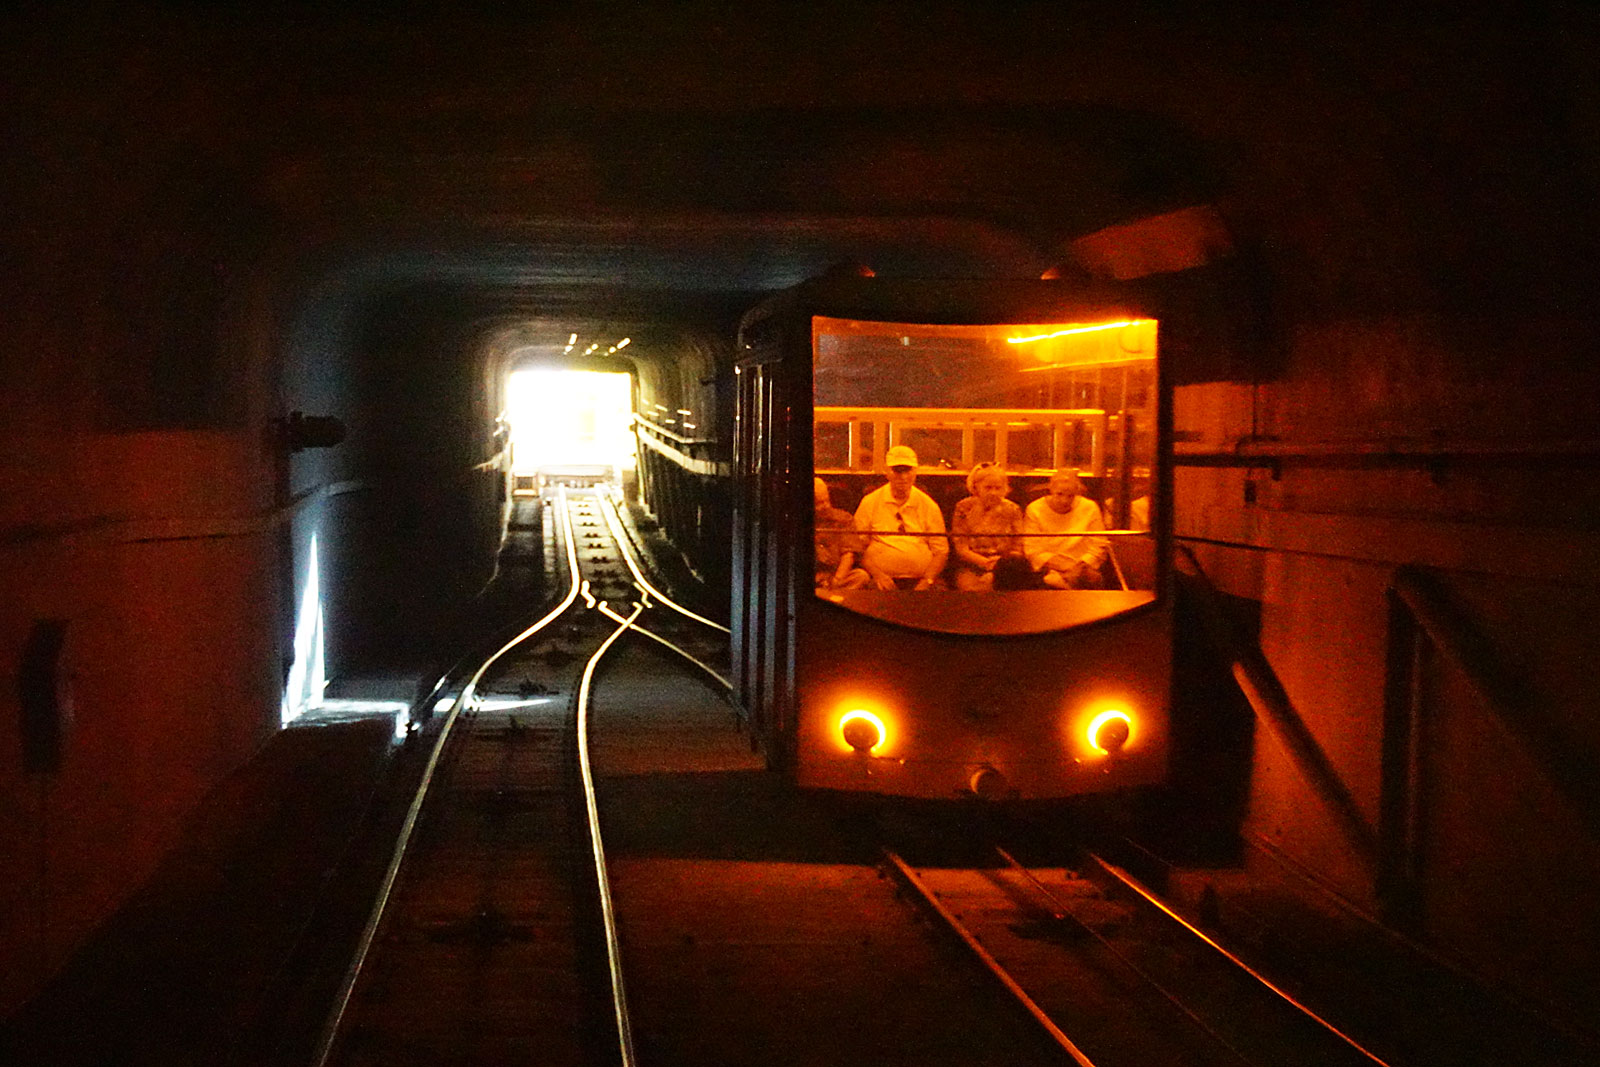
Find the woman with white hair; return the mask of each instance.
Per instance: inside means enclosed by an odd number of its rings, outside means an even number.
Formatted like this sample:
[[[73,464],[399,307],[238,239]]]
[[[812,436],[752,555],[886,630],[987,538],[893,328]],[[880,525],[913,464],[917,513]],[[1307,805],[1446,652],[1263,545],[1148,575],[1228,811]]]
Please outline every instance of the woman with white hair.
[[[966,480],[970,495],[955,505],[951,524],[952,542],[957,564],[954,576],[956,588],[965,591],[986,591],[995,588],[996,568],[1009,558],[1020,561],[1023,553],[1021,538],[1024,516],[1021,507],[1008,498],[1009,478],[1005,470],[992,462],[975,465]]]

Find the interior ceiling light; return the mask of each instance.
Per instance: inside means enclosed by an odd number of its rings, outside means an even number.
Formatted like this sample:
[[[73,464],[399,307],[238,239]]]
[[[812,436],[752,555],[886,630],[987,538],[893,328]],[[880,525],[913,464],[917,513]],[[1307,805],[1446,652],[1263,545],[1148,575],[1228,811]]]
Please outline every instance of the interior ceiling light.
[[[1017,338],[1008,338],[1007,342],[1011,344],[1027,343],[1070,335],[1129,327],[1138,324],[1140,320],[1127,320],[1118,322],[1067,328],[1047,333]]]

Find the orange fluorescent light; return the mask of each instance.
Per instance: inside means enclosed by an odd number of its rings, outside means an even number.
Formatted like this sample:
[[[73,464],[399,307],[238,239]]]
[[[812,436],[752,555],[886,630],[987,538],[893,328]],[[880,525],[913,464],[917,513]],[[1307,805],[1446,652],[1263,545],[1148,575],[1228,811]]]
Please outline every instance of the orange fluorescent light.
[[[1018,338],[1008,338],[1006,343],[1015,344],[1027,343],[1071,335],[1115,329],[1138,325],[1141,320],[1129,320],[1120,322],[1067,328],[1048,333]]]

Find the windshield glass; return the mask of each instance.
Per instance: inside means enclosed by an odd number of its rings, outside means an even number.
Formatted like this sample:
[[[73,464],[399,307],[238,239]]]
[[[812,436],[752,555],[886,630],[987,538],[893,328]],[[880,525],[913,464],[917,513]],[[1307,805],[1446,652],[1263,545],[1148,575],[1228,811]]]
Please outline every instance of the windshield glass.
[[[816,594],[851,610],[912,626],[960,633],[1024,633],[1055,629],[1105,618],[1154,600],[1155,560],[1151,507],[1157,434],[1156,324],[1154,320],[960,326],[876,322],[822,317],[813,318]]]

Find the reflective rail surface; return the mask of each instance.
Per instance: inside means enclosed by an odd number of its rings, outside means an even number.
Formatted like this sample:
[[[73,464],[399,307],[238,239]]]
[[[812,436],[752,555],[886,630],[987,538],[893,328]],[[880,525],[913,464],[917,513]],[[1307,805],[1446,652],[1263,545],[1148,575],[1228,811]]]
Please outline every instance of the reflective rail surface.
[[[1106,1067],[1163,1063],[1238,1065],[1298,1064],[1387,1066],[1387,1062],[1189,923],[1184,924],[1193,941],[1173,940],[1169,924],[1178,914],[1124,873],[1094,860],[1117,878],[1113,885],[1136,891],[1134,902],[1065,868],[1029,869],[1003,848],[960,864],[915,865],[885,846],[887,864],[1075,1065]],[[948,839],[934,850],[949,851]]]
[[[1330,1021],[1192,923],[1125,871],[1101,857],[1090,854],[1091,861],[1164,916],[1222,957],[1308,1019],[1373,1063],[1387,1067],[1388,1063]]]
[[[898,854],[886,849],[883,855],[908,886],[918,893],[923,901],[971,951],[1017,1002],[1045,1031],[1072,1060],[1083,1067],[1095,1067],[1095,1063],[1082,1051],[984,946],[973,932],[950,910],[942,903],[939,897]]]
[[[430,937],[496,943],[527,937],[489,894],[464,921],[443,925],[428,911],[438,901],[461,893],[461,871],[481,870],[491,879],[503,868],[529,863],[560,869],[559,846],[520,837],[510,851],[496,856],[494,843],[441,837],[457,811],[484,804],[542,803],[559,771],[526,743],[557,730],[571,735],[586,838],[603,935],[615,1033],[611,1054],[570,1052],[576,1063],[594,1055],[633,1067],[636,1059],[617,924],[590,758],[590,707],[597,669],[621,637],[633,631],[663,647],[726,692],[731,686],[725,675],[675,640],[638,624],[648,610],[665,608],[703,627],[726,634],[726,628],[687,609],[652,585],[629,548],[615,507],[601,492],[561,491],[552,503],[565,566],[563,595],[539,619],[470,667],[470,675],[441,683],[435,694],[461,684],[430,736],[430,748],[367,919],[317,1041],[314,1064],[385,1062],[384,1044],[404,1043],[401,1031],[413,1025],[436,1033],[453,1023],[425,1020],[426,1006],[360,1024],[361,1003],[386,997],[395,981],[428,982],[423,966],[398,962],[409,950],[391,929],[397,900],[410,893],[406,930],[425,929]],[[492,676],[505,688],[505,675],[554,669],[582,660],[583,666],[575,685],[569,726],[562,727],[533,715],[506,715],[504,732],[484,709],[508,705],[505,697],[486,704]],[[639,595],[626,616],[595,595],[596,589],[627,596],[630,586],[615,564],[620,557]],[[511,708],[553,702],[547,687],[525,680],[516,684],[533,699],[508,701]],[[431,856],[417,857],[418,827],[431,825]],[[383,981],[372,977],[374,961],[396,954]],[[454,870],[437,871],[440,850],[452,850]],[[564,979],[579,982],[584,968],[574,956]],[[576,987],[565,999],[581,1005],[592,1001]],[[497,755],[509,746],[520,745],[523,755]],[[603,620],[616,625],[599,634],[593,623]],[[583,1025],[566,1026],[582,1044]],[[573,641],[588,645],[589,651],[570,648]],[[573,927],[573,947],[582,943]]]
[[[558,496],[568,569],[565,595],[545,615],[503,645],[480,663],[452,702],[434,738],[430,754],[396,840],[393,853],[375,898],[374,903],[319,1039],[313,1062],[318,1067],[323,1067],[328,1061],[350,1005],[351,998],[364,970],[375,939],[382,925],[397,881],[441,757],[463,709],[472,702],[477,687],[490,667],[507,653],[547,627],[563,615],[577,599],[580,582],[579,568],[565,490]]]
[[[580,771],[589,833],[604,924],[608,966],[622,1067],[634,1067],[636,1059],[632,1029],[630,1024],[615,910],[602,838],[590,756],[589,735],[589,701],[595,670],[617,639],[630,629],[644,608],[642,604],[635,604],[633,612],[606,638],[585,665],[578,697],[577,712],[577,741]]]

